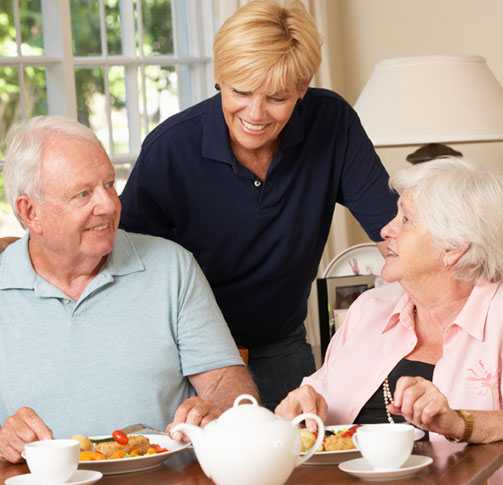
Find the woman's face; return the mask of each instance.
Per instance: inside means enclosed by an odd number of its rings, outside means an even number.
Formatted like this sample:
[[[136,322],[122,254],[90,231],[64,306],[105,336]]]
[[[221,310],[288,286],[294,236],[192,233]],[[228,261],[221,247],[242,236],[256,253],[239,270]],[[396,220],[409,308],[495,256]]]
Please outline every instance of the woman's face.
[[[239,150],[252,151],[268,148],[274,149],[279,135],[290,118],[298,98],[302,98],[308,88],[299,90],[294,83],[289,83],[283,92],[272,92],[266,87],[247,92],[237,90],[227,83],[222,83],[221,88],[223,113],[229,132],[232,147]]]
[[[387,252],[382,273],[383,279],[388,282],[399,281],[403,284],[412,283],[417,289],[417,285],[431,283],[431,278],[439,274],[439,270],[443,269],[442,252],[433,246],[430,233],[420,222],[417,210],[413,200],[412,194],[405,192],[398,201],[398,212],[394,219],[381,229],[381,235],[386,241]]]

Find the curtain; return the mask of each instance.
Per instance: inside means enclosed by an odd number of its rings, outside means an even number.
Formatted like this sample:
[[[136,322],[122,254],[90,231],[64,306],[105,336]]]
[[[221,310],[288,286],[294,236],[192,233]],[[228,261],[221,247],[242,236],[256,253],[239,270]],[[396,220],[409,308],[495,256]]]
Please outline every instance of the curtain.
[[[319,70],[315,75],[311,83],[312,87],[321,87],[334,90],[342,94],[344,90],[342,70],[342,57],[340,48],[341,42],[339,23],[339,8],[340,2],[332,0],[302,0],[306,8],[314,18],[318,29],[323,39],[322,52],[322,63]],[[348,229],[349,219],[347,209],[338,206],[333,218],[331,231],[319,266],[318,277],[322,274],[324,269],[337,254],[349,246],[348,235]],[[305,322],[308,340],[312,344],[317,365],[321,365],[318,309],[316,283],[314,281],[308,303],[308,314]],[[217,28],[242,5],[246,4],[247,0],[217,0],[218,12]]]

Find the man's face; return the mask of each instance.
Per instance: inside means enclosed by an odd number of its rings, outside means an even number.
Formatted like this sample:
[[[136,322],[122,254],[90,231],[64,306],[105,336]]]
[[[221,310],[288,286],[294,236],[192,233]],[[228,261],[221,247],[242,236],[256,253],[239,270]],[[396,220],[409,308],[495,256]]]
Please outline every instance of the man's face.
[[[102,148],[80,138],[50,134],[44,145],[41,169],[41,180],[44,194],[41,202],[35,204],[39,230],[38,239],[47,249],[79,262],[85,260],[99,260],[111,252],[115,235],[119,222],[121,205],[114,186],[115,173],[107,155]]]

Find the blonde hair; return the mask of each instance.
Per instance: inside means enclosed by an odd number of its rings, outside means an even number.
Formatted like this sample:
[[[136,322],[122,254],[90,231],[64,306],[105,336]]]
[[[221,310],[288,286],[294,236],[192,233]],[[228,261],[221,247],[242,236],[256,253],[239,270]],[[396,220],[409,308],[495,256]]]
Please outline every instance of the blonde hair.
[[[453,157],[430,161],[399,170],[390,176],[390,186],[400,194],[406,192],[412,195],[422,225],[430,232],[433,243],[439,249],[467,249],[463,255],[451,269],[452,274],[459,280],[475,283],[480,280],[495,282],[503,282],[503,172],[482,168],[469,161]]]
[[[272,0],[253,0],[242,7],[224,23],[215,36],[213,49],[216,78],[218,82],[226,82],[243,91],[252,91],[265,84],[274,92],[283,91],[288,83],[293,81],[298,89],[306,84],[317,71],[321,62],[321,37],[311,16],[300,0],[292,0],[283,6]]]
[[[88,141],[102,148],[103,146],[92,130],[73,119],[57,116],[42,115],[26,120],[11,127],[7,133],[4,172],[3,176],[6,195],[9,203],[13,211],[23,228],[28,229],[17,211],[16,201],[19,196],[26,195],[38,201],[42,201],[44,194],[40,174],[43,152],[46,136],[53,133],[80,138]]]

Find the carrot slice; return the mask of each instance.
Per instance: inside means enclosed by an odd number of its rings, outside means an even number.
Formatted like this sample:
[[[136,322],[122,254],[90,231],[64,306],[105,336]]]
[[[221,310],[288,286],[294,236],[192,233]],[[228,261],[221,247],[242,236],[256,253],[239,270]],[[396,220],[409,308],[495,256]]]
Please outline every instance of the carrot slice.
[[[106,458],[102,453],[93,451],[81,451],[80,454],[80,458],[79,456],[80,461],[88,461],[105,460]]]

